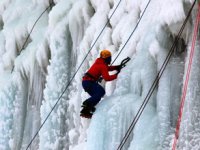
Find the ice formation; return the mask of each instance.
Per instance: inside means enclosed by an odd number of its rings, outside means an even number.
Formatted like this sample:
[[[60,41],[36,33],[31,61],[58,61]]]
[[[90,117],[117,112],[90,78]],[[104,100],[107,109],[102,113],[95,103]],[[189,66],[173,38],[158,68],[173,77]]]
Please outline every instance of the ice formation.
[[[151,0],[149,5],[139,25],[114,64],[118,64],[128,55],[132,59],[119,75],[117,81],[102,83],[106,90],[106,95],[99,104],[91,120],[80,118],[79,113],[81,108],[81,104],[88,96],[82,88],[81,83],[82,76],[99,55],[101,49],[109,49],[113,54],[113,60],[123,47],[142,14],[149,0],[31,0],[0,0],[0,7],[0,133],[0,150],[18,150],[25,149],[42,125],[40,132],[33,141],[29,148],[33,150],[39,149],[44,150],[113,150],[117,148],[142,103],[167,55],[193,2],[189,0]],[[189,20],[177,44],[176,49],[150,100],[125,145],[123,150],[166,150],[171,149],[174,136],[176,123],[182,90],[182,85],[185,77],[194,24],[197,11],[197,2]],[[180,135],[177,149],[183,150],[195,150],[200,149],[200,127],[199,123],[200,113],[200,93],[200,77],[199,62],[200,56],[198,52],[199,46],[197,41],[195,55],[192,67],[192,71],[181,124]],[[98,36],[100,32],[117,6],[121,2],[101,35],[68,88],[66,87]],[[44,13],[38,21],[32,30],[33,25],[43,11]],[[23,44],[31,31],[30,37],[25,45]],[[55,105],[61,94],[63,94],[56,106]]]

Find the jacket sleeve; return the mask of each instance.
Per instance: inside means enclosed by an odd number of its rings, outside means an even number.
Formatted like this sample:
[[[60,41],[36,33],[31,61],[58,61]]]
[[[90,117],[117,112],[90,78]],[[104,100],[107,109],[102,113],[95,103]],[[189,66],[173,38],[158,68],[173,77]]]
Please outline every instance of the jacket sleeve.
[[[111,81],[117,78],[117,75],[115,74],[113,75],[109,75],[108,70],[109,72],[109,68],[105,66],[103,66],[101,67],[101,71],[102,77],[103,77],[105,81]]]
[[[108,66],[108,71],[112,71],[117,69],[118,66]]]

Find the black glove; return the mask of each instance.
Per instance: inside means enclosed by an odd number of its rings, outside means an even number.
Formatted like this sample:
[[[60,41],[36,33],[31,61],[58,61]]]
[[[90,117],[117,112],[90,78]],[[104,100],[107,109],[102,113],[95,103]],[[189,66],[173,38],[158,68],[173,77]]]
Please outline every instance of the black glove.
[[[119,65],[117,67],[116,65],[116,70],[119,71],[123,68],[121,67],[123,66]]]
[[[122,67],[123,66],[119,65],[115,67],[117,68],[116,69],[117,73],[115,74],[119,74],[122,68]]]

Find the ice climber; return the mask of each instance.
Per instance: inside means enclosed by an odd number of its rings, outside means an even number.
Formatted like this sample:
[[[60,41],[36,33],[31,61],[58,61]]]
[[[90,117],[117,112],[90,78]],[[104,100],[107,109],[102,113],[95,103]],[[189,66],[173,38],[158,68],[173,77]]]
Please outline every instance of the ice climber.
[[[97,58],[95,62],[83,77],[82,84],[82,85],[84,89],[91,97],[84,101],[82,105],[83,108],[80,113],[82,117],[91,118],[92,114],[95,110],[95,106],[98,104],[101,99],[105,94],[105,92],[104,88],[100,85],[99,86],[98,81],[101,77],[106,81],[111,81],[117,78],[118,74],[122,68],[121,65],[115,66],[109,66],[111,62],[111,52],[108,50],[102,50],[100,53],[100,58]],[[115,70],[118,72],[113,75],[109,75],[109,71],[112,71]]]

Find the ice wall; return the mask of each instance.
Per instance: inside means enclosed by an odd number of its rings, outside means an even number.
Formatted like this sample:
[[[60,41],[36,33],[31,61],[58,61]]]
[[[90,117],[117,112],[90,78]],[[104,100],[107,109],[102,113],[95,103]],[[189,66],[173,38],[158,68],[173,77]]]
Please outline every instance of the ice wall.
[[[169,1],[160,2],[158,1],[153,1],[150,5],[140,25],[130,41],[136,45],[129,47],[128,45],[125,50],[127,52],[132,51],[133,58],[132,63],[128,64],[132,67],[128,73],[124,70],[118,80],[114,92],[117,96],[111,96],[108,101],[106,97],[99,106],[99,111],[96,112],[89,128],[88,141],[85,148],[91,150],[98,148],[99,150],[108,149],[116,149],[129,126],[146,95],[150,87],[165,59],[171,47],[172,43],[185,16],[184,9],[182,1],[177,1],[176,8],[169,5]],[[174,54],[159,83],[158,89],[154,93],[146,109],[137,124],[132,134],[123,149],[165,149],[171,147],[166,141],[170,142],[168,136],[172,134],[172,129],[174,128],[177,114],[177,110],[181,93],[181,88],[184,66],[184,56],[183,43],[180,42],[177,46],[176,51]],[[129,31],[132,30],[148,1],[138,1],[132,6],[134,9],[122,11],[120,15],[126,18],[126,24],[132,24]],[[122,21],[121,19],[118,24],[123,29]],[[113,35],[118,28],[113,28]],[[186,33],[183,33],[183,38],[186,39]],[[141,13],[137,17],[135,19],[135,14]],[[96,139],[102,142],[95,142]],[[132,84],[128,83],[130,80]],[[102,112],[106,112],[103,115]],[[173,17],[171,16],[173,12]]]
[[[48,2],[40,2],[19,0],[21,1],[1,1],[1,25],[2,25],[0,33],[2,38],[0,52],[1,50],[1,62],[0,60],[1,68],[1,103],[4,104],[0,106],[2,111],[1,115],[1,129],[4,132],[1,132],[1,149],[25,149],[34,134],[35,134],[41,123],[40,116],[40,109],[43,96],[43,92],[45,81],[45,77],[46,73],[45,69],[49,63],[48,62],[49,57],[46,57],[49,51],[48,47],[45,47],[45,40],[44,36],[46,31],[48,16],[47,16],[49,9],[43,16],[40,22],[38,22],[23,49],[21,49],[29,33],[31,32],[34,22],[40,14],[48,6]],[[32,146],[34,149],[38,149],[38,144],[39,140],[37,137]],[[3,112],[5,109],[9,112],[8,114]],[[40,52],[40,58],[38,55]]]
[[[148,0],[122,0],[118,8],[95,45],[67,90],[66,86],[88,52],[117,5],[119,0],[53,0],[1,0],[0,5],[0,129],[0,149],[4,150],[13,149],[25,149],[38,130],[42,122],[46,122],[30,147],[31,149],[52,150],[70,149],[75,150],[83,149],[88,150],[111,150],[116,149],[137,112],[157,74],[184,20],[191,5],[192,1],[188,0],[155,0],[150,3],[138,27],[123,51],[114,64],[119,64],[121,60],[128,56],[132,58],[127,67],[122,70],[117,80],[112,82],[102,83],[106,90],[107,96],[98,104],[97,109],[91,121],[79,117],[81,104],[88,96],[81,87],[81,77],[99,55],[101,49],[109,49],[113,54],[113,59],[124,45],[146,6]],[[125,145],[123,150],[130,150],[134,149],[141,150],[170,149],[174,133],[182,89],[183,80],[188,53],[186,52],[190,47],[192,30],[196,11],[196,6],[177,45],[174,53],[148,104]],[[181,131],[181,136],[178,149],[199,149],[199,118],[198,103],[199,89],[198,52],[196,52],[189,88]],[[49,7],[37,23],[23,49],[21,49],[36,20],[47,7]],[[62,97],[46,121],[45,119],[63,92]]]

